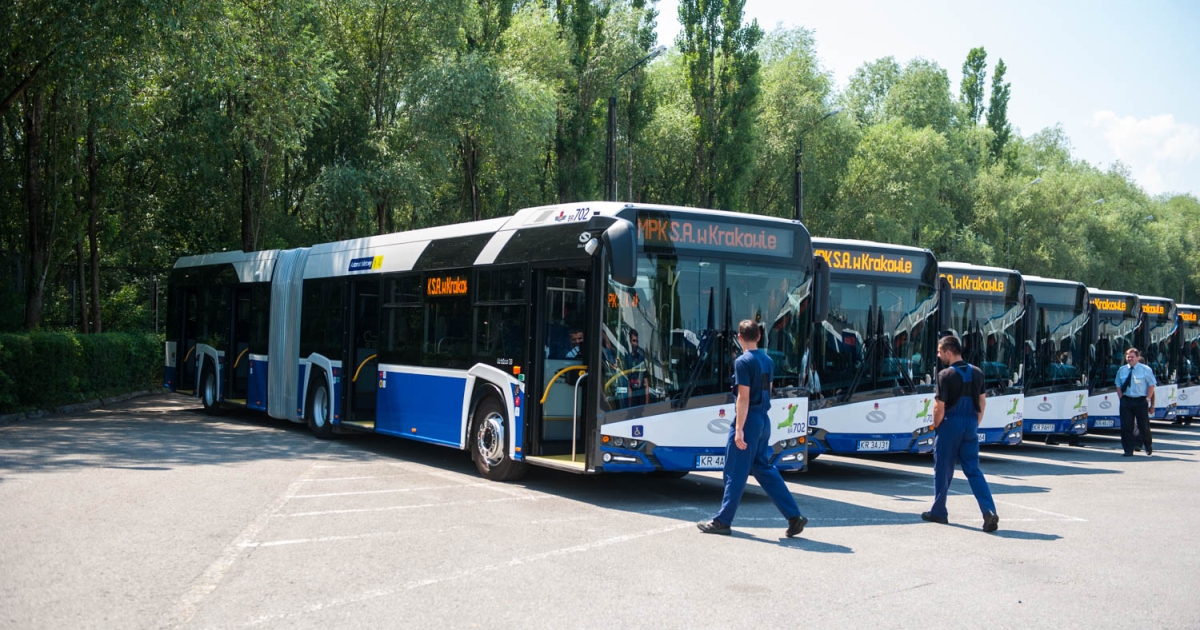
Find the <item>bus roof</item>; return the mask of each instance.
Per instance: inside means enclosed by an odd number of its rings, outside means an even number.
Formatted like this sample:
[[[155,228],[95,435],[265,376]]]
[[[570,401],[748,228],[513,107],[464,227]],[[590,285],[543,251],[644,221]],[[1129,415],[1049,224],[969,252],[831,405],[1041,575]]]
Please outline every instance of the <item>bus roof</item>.
[[[844,239],[824,237],[813,237],[812,240],[814,247],[822,245],[836,245],[851,248],[868,248],[899,251],[924,254],[932,256],[932,252],[927,249],[910,246],[868,241],[853,239]]]
[[[1022,275],[1023,278],[1027,285],[1033,284],[1048,285],[1067,287],[1087,287],[1081,282],[1070,280],[1056,279],[1030,275]]]
[[[1011,269],[955,262],[945,262],[939,261],[939,269],[944,268],[999,274],[1021,275],[1019,271]]]
[[[1131,293],[1119,291],[1115,291],[1099,289],[1088,287],[1088,294],[1102,296],[1112,296],[1128,298],[1138,298],[1139,296]]]

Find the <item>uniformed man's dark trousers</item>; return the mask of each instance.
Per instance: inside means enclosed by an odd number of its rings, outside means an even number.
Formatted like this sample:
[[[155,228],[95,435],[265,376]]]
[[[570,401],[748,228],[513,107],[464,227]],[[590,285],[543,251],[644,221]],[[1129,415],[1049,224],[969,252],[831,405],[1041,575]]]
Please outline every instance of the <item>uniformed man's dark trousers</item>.
[[[721,509],[713,519],[725,525],[731,525],[739,506],[749,475],[752,474],[786,519],[790,519],[800,515],[800,511],[780,472],[769,462],[773,452],[770,443],[770,422],[766,415],[751,412],[743,428],[743,437],[748,446],[744,451],[735,445],[735,428],[731,426],[727,443],[726,458],[723,473],[725,488]]]
[[[952,408],[936,431],[934,451],[935,479],[935,497],[931,512],[934,516],[944,518],[948,516],[946,501],[953,476],[956,462],[960,464],[982,513],[996,512],[995,504],[979,464],[978,420],[968,400],[962,412]]]
[[[1138,397],[1122,396],[1120,400],[1121,438],[1123,450],[1127,454],[1133,454],[1135,447],[1135,423],[1146,451],[1152,451],[1152,439],[1149,421],[1149,414],[1148,399],[1144,397]]]

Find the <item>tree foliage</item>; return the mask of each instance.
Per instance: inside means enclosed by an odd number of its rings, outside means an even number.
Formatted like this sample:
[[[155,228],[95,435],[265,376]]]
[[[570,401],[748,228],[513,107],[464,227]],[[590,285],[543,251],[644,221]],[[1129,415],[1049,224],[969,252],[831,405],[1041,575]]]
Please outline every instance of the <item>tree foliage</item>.
[[[968,51],[957,95],[944,69],[929,60],[884,58],[864,63],[841,92],[824,68],[812,33],[799,27],[766,33],[743,17],[744,0],[680,0],[681,35],[667,55],[627,72],[657,44],[655,4],[640,0],[194,0],[109,0],[99,3],[17,0],[0,8],[0,100],[0,330],[71,327],[81,332],[150,329],[154,321],[152,291],[178,256],[224,250],[284,248],[509,214],[525,206],[596,199],[603,184],[608,97],[616,96],[619,195],[632,201],[702,206],[785,217],[793,215],[796,156],[802,145],[806,223],[813,233],[929,247],[940,257],[1080,280],[1094,286],[1197,299],[1200,276],[1200,201],[1189,195],[1153,197],[1140,188],[1124,165],[1101,170],[1077,158],[1061,127],[1015,135],[1006,115],[1011,92],[1002,59],[988,78],[984,48]]]

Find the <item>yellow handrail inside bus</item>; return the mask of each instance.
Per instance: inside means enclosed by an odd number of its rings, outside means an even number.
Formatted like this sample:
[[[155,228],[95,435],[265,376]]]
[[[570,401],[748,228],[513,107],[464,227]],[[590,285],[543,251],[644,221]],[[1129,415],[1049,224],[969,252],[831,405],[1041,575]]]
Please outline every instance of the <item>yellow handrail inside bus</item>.
[[[233,365],[233,369],[236,369],[242,357],[248,353],[249,348],[246,348],[239,354],[235,361]]]
[[[376,358],[378,354],[372,354],[363,360],[358,367],[352,379],[352,382],[357,382],[360,373],[363,367],[370,361]]]
[[[557,381],[558,378],[567,372],[574,370],[583,370],[586,375],[586,365],[573,365],[562,369],[553,376],[551,380],[539,402],[539,404],[544,404],[550,390]]]
[[[183,361],[186,365],[186,363],[191,354],[195,349],[196,345],[193,345],[187,352]]]
[[[642,363],[630,368],[619,372],[607,381],[604,386],[604,391],[607,391],[614,381],[634,371],[645,371],[645,364]]]

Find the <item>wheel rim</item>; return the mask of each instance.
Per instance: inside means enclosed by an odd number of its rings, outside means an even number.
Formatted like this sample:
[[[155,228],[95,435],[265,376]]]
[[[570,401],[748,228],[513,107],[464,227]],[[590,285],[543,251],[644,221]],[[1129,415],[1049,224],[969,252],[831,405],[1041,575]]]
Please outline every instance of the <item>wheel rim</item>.
[[[504,455],[504,418],[500,413],[492,412],[483,418],[480,423],[476,438],[476,450],[482,460],[490,467],[495,467],[503,461]]]
[[[211,407],[215,405],[215,377],[210,373],[205,375],[204,384],[204,402],[206,406]]]
[[[317,427],[324,427],[328,421],[327,406],[327,393],[324,386],[320,386],[314,393],[312,415],[314,423]]]

